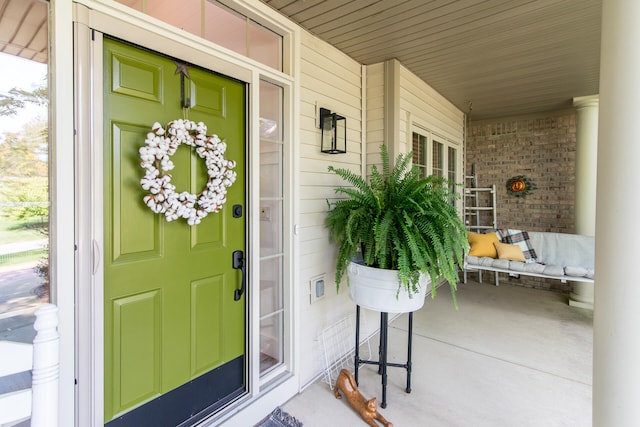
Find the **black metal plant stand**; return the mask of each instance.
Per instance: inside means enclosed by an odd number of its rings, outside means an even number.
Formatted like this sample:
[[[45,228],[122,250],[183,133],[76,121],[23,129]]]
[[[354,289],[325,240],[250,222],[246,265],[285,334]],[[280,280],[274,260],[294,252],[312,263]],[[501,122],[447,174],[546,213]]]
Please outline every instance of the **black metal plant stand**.
[[[355,354],[355,372],[354,377],[358,385],[358,372],[361,364],[369,364],[378,365],[378,372],[382,377],[382,397],[380,406],[385,409],[386,407],[387,367],[398,367],[405,368],[407,373],[406,382],[406,393],[411,393],[411,362],[412,340],[413,318],[413,311],[408,314],[408,339],[407,360],[406,364],[388,363],[387,358],[388,330],[388,313],[384,312],[380,312],[380,331],[379,360],[376,361],[360,359],[359,354],[360,316],[360,306],[356,305],[356,312]]]

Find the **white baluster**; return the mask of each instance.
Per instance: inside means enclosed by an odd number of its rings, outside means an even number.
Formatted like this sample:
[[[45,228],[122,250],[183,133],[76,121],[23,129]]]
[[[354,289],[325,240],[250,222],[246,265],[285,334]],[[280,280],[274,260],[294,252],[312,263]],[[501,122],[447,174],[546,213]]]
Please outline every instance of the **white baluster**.
[[[58,307],[52,304],[46,304],[36,310],[36,320],[33,326],[37,333],[33,342],[34,348],[34,354],[32,376],[32,404],[31,427],[57,427],[58,413],[58,388],[59,366],[59,337],[57,329],[58,323]]]

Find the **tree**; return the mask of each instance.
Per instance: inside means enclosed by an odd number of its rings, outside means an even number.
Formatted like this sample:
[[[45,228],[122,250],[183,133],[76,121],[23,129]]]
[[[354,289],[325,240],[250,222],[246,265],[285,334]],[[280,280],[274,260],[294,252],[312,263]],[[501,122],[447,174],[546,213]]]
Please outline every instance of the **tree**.
[[[46,204],[48,200],[48,127],[47,120],[37,117],[24,125],[20,132],[5,132],[0,139],[0,202],[9,202],[17,205],[6,207],[2,210],[2,214],[17,220],[36,218],[46,218],[48,211]],[[28,105],[47,106],[48,98],[46,86],[39,86],[31,91],[15,88],[6,93],[0,93],[0,116],[15,116]]]
[[[14,87],[6,93],[0,93],[0,116],[13,116],[15,115],[28,104],[43,106],[48,106],[48,92],[46,86],[40,86],[30,91]]]
[[[46,177],[48,173],[47,156],[48,150],[47,135],[42,133],[42,128],[46,129],[46,122],[42,120],[37,120],[25,125],[20,133],[5,133],[4,140],[0,140],[0,169],[3,173],[0,179],[4,179],[10,176],[17,177]]]
[[[0,140],[0,202],[9,202],[9,207],[2,209],[1,214],[17,221],[29,220],[27,227],[37,227],[48,239],[48,125],[45,119],[37,118],[23,126],[22,130],[18,133],[6,132]],[[13,87],[8,93],[0,93],[0,116],[17,116],[27,105],[48,106],[48,96],[46,84],[29,91]],[[37,275],[42,278],[42,284],[35,290],[38,296],[48,299],[50,276],[48,250],[46,255],[40,259],[34,269]],[[33,219],[43,221],[34,224]]]

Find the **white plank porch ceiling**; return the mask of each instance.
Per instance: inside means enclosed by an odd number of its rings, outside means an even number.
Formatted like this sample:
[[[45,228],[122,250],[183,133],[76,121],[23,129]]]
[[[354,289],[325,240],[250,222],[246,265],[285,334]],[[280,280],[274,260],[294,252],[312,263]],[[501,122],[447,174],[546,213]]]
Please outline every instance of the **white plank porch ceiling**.
[[[599,86],[601,0],[260,0],[288,17],[309,31],[363,64],[372,64],[395,58],[452,102],[473,120],[548,111],[571,107],[573,97],[597,94]]]
[[[473,120],[546,111],[570,107],[572,97],[597,94],[599,79],[601,0],[261,0],[362,64],[372,64],[395,58],[451,101]],[[0,51],[42,62],[46,61],[46,11],[33,5],[33,0],[0,0]]]
[[[46,4],[31,0],[0,0],[0,52],[40,62],[47,62],[47,8]]]

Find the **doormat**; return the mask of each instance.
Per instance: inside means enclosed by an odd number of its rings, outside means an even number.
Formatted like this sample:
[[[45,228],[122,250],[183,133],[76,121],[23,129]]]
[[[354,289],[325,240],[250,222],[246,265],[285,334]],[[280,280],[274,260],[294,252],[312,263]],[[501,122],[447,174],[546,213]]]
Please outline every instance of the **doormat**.
[[[278,406],[273,412],[254,427],[302,427],[303,423],[296,419],[296,418],[285,412]]]

